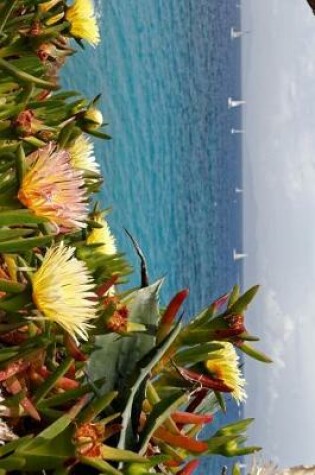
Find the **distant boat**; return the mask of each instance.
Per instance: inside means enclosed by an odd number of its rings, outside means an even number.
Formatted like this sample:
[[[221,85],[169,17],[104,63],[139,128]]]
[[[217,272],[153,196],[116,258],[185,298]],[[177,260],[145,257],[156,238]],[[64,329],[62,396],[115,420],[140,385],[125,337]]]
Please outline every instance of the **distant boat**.
[[[230,36],[232,40],[240,38],[244,35],[250,33],[250,31],[246,31],[238,30],[233,27],[231,27],[230,32]]]
[[[234,248],[233,250],[233,257],[234,261],[241,260],[247,257],[249,256],[245,253],[238,253]]]
[[[235,193],[243,193],[243,189],[236,187],[235,189]]]
[[[233,100],[230,96],[228,99],[228,108],[233,108],[238,107],[242,105],[246,104],[246,101],[242,100]]]
[[[231,128],[231,134],[243,134],[246,132],[242,129],[237,129]]]

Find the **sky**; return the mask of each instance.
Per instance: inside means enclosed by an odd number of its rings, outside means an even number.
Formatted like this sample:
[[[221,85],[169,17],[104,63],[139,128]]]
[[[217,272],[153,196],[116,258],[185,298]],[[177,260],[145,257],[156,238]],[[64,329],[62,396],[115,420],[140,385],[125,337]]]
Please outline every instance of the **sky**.
[[[245,263],[245,287],[260,283],[261,290],[252,309],[247,316],[247,327],[262,337],[259,346],[275,360],[272,366],[251,362],[246,363],[246,374],[249,381],[246,415],[256,417],[250,441],[263,445],[266,458],[271,458],[283,466],[315,463],[315,322],[315,55],[315,18],[305,0],[242,0],[242,27],[251,31],[242,40],[243,97],[248,102],[243,110],[243,123],[246,133],[243,138],[244,200],[244,249],[249,255]]]

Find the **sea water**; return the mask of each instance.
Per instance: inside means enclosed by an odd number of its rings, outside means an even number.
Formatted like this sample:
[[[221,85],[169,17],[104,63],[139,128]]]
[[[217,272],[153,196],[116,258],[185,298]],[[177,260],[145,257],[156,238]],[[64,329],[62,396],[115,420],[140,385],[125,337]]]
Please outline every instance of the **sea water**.
[[[137,270],[139,266],[130,242],[123,231],[125,227],[137,239],[146,257],[151,281],[164,276],[165,280],[161,299],[166,303],[177,290],[188,287],[191,293],[185,309],[185,317],[189,318],[242,279],[241,263],[233,261],[233,249],[242,250],[242,211],[241,194],[235,194],[235,187],[241,187],[241,136],[230,134],[231,128],[241,128],[240,109],[227,109],[227,97],[240,98],[240,40],[230,40],[230,28],[240,26],[240,11],[232,0],[105,0],[96,2],[103,43],[94,50],[89,47],[72,59],[64,74],[64,82],[67,87],[82,90],[90,99],[102,92],[101,110],[109,124],[108,131],[113,139],[108,142],[98,141],[96,151],[106,180],[99,197],[103,208],[113,207],[109,220],[119,243],[119,248],[125,252]],[[219,456],[203,462],[198,474],[219,474],[226,461]],[[217,417],[216,422],[211,430],[215,430],[217,423],[226,423],[236,420],[243,411],[235,405],[231,405],[228,416]],[[131,284],[139,283],[139,273],[135,272]]]

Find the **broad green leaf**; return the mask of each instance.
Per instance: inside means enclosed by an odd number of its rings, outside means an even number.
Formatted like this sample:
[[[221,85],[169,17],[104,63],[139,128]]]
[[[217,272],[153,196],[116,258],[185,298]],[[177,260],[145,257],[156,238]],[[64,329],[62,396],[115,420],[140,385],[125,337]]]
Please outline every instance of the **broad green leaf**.
[[[89,373],[92,380],[104,377],[107,379],[103,389],[104,392],[115,390],[123,391],[127,380],[135,369],[138,362],[154,347],[155,341],[155,336],[142,333],[123,338],[115,334],[111,334],[103,336],[97,338],[97,345],[102,348],[94,352],[91,356],[89,364]],[[141,324],[148,326],[156,326],[159,318],[158,294],[161,284],[161,280],[154,284],[143,289],[137,290],[127,296],[125,304],[127,304],[129,311],[128,321]]]
[[[130,446],[134,444],[134,437],[132,427],[132,422],[131,417],[135,398],[139,389],[156,364],[160,361],[164,354],[173,342],[179,333],[181,328],[179,323],[164,340],[140,361],[136,368],[132,380],[133,378],[134,383],[126,388],[128,397],[125,409],[122,414],[122,428],[118,445],[118,448],[123,449],[129,448]]]

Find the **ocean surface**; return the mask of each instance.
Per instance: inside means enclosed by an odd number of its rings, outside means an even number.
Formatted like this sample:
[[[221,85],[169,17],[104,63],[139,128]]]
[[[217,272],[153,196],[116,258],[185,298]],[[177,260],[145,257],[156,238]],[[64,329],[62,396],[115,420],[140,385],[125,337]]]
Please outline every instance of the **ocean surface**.
[[[162,276],[166,278],[162,298],[165,303],[179,289],[190,287],[190,298],[185,310],[186,319],[243,279],[241,263],[233,261],[233,249],[242,250],[242,194],[235,194],[235,187],[242,186],[241,136],[231,134],[229,129],[241,127],[240,109],[227,110],[228,96],[240,97],[240,40],[230,41],[230,27],[240,27],[240,10],[232,0],[105,0],[96,2],[103,42],[94,50],[89,47],[72,59],[66,69],[63,82],[67,87],[82,90],[90,99],[102,92],[101,109],[109,125],[108,130],[112,137],[110,142],[98,141],[96,150],[105,178],[105,185],[99,197],[103,207],[113,207],[110,222],[122,249],[137,269],[138,265],[131,245],[122,228],[127,228],[138,241],[147,259],[151,282]],[[218,456],[203,462],[198,474],[219,474],[226,461]],[[218,424],[236,420],[243,411],[232,403],[227,416],[217,417]],[[139,275],[136,271],[131,284],[139,283]]]

